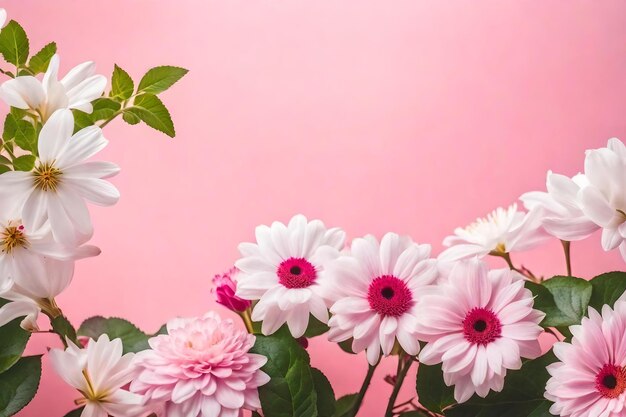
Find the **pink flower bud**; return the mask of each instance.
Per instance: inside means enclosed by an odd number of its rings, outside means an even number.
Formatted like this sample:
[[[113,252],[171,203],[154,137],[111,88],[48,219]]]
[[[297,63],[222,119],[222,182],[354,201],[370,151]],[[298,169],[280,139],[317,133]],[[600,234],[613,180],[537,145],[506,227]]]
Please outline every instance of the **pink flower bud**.
[[[216,300],[216,302],[235,312],[242,312],[251,306],[251,301],[242,299],[235,294],[237,286],[236,280],[236,276],[239,272],[238,268],[234,267],[225,273],[216,275],[213,279],[214,288],[212,290]]]

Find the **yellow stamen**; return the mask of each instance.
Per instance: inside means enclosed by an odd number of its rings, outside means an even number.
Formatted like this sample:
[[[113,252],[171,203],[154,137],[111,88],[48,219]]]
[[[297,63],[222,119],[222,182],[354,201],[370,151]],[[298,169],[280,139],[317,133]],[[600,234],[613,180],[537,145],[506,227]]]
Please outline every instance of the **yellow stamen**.
[[[0,249],[2,252],[10,254],[16,247],[28,247],[28,242],[23,232],[19,227],[15,226],[7,226],[4,230],[0,235]]]
[[[44,164],[40,164],[33,172],[35,180],[35,188],[39,189],[43,191],[56,191],[57,188],[61,180],[61,171],[54,167],[53,163],[46,163]]]

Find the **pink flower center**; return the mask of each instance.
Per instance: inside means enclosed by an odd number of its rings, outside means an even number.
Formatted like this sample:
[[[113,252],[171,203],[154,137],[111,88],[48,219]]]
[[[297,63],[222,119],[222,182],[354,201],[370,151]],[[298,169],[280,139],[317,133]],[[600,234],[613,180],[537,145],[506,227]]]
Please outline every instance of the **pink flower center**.
[[[501,335],[501,330],[502,326],[500,321],[496,315],[490,310],[478,307],[469,311],[462,322],[464,331],[464,336],[470,343],[477,344],[486,345],[498,339]]]
[[[615,398],[621,395],[626,389],[626,371],[625,369],[612,364],[605,364],[596,377],[596,388],[601,395],[606,398]]]
[[[371,308],[378,313],[384,316],[388,316],[399,317],[409,310],[413,304],[413,297],[411,292],[404,281],[392,275],[384,275],[374,279],[371,283],[368,290],[368,301]]]
[[[277,273],[280,283],[287,288],[303,288],[308,287],[315,282],[317,275],[315,268],[310,262],[303,258],[289,258],[281,263],[278,268]]]

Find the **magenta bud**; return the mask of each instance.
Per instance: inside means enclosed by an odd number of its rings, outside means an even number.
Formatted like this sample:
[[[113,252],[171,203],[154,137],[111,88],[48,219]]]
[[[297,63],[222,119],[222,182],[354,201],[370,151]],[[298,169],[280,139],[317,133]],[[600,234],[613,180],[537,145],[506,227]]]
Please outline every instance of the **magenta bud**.
[[[238,268],[234,267],[227,272],[220,275],[216,275],[213,279],[214,286],[211,292],[214,294],[216,302],[235,312],[243,312],[251,306],[251,301],[242,299],[236,295],[236,276],[239,272]]]

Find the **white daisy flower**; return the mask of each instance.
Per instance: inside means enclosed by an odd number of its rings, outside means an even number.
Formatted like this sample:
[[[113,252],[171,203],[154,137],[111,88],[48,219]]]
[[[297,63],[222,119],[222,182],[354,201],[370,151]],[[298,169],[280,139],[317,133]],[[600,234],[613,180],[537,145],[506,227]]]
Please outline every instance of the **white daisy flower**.
[[[329,321],[329,341],[340,342],[353,338],[352,349],[355,353],[366,350],[368,362],[373,365],[377,362],[380,356],[381,348],[384,355],[390,355],[396,340],[408,355],[416,355],[419,351],[419,344],[416,335],[416,306],[422,291],[434,284],[438,277],[436,260],[430,259],[431,245],[420,245],[412,241],[410,237],[403,237],[388,232],[379,243],[372,235],[353,240],[350,254],[341,256],[326,269],[324,283],[335,283],[329,292],[334,293],[335,301],[330,310],[333,315]]]
[[[109,143],[103,136],[100,128],[93,126],[83,129],[72,135],[74,124],[72,113],[68,110],[58,110],[50,118],[41,131],[38,144],[39,156],[36,167],[33,172],[10,171],[0,175],[0,200],[6,198],[23,203],[22,219],[27,230],[38,230],[48,219],[55,240],[66,245],[76,245],[89,239],[94,231],[84,198],[98,205],[108,206],[116,203],[119,198],[119,193],[113,185],[103,179],[119,173],[117,165],[107,162],[84,162],[103,148]]]
[[[502,256],[511,252],[528,250],[541,244],[549,237],[542,228],[538,211],[527,213],[518,210],[516,204],[512,204],[508,209],[498,208],[491,213],[485,218],[478,218],[475,222],[464,228],[457,228],[454,235],[446,237],[442,243],[449,248],[439,254],[439,259],[443,261],[452,261],[477,257],[483,257],[489,254]]]
[[[320,220],[309,221],[302,215],[295,215],[287,226],[279,222],[274,222],[270,227],[263,225],[256,227],[256,243],[243,243],[238,246],[243,257],[234,264],[242,271],[238,276],[236,295],[241,298],[249,300],[259,300],[252,311],[252,321],[262,321],[262,332],[266,335],[272,334],[286,322],[292,335],[297,338],[302,336],[307,328],[310,314],[325,324],[328,320],[328,312],[319,279],[328,262],[336,258],[345,243],[345,233],[337,228],[327,229]]]
[[[44,123],[57,109],[77,109],[89,113],[93,110],[91,102],[101,96],[107,84],[107,77],[95,74],[95,64],[91,62],[86,62],[75,67],[64,77],[58,81],[59,59],[58,55],[53,55],[42,81],[32,76],[19,76],[3,83],[0,87],[0,98],[10,106],[26,110],[31,110],[37,113]]]

